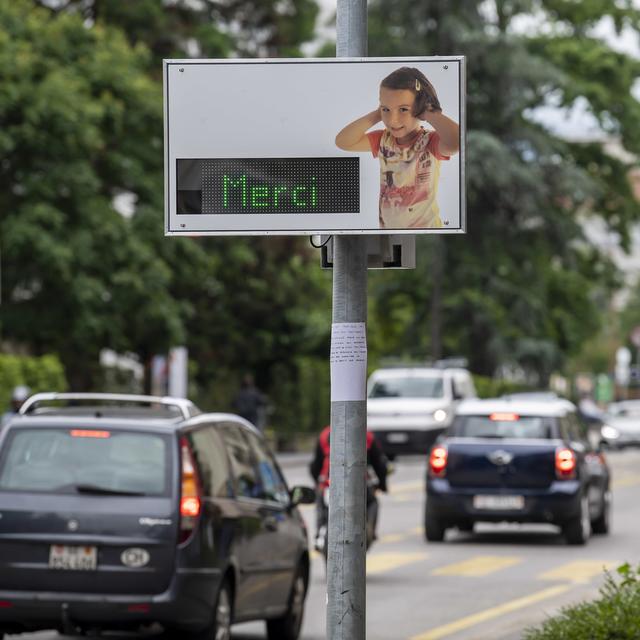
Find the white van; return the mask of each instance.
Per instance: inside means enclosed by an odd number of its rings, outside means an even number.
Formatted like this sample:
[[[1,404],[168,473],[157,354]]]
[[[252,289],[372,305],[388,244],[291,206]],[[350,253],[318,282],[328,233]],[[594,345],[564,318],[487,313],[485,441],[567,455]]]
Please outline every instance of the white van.
[[[427,453],[434,441],[451,423],[456,405],[463,399],[477,397],[472,377],[468,370],[460,368],[421,367],[384,368],[373,371],[368,381],[367,429],[374,433],[388,457],[392,459],[398,454]]]

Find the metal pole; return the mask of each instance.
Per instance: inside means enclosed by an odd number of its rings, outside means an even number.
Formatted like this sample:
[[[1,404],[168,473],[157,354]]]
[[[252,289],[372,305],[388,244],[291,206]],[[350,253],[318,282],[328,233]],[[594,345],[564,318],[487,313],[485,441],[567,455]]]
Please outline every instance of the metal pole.
[[[363,391],[361,398],[345,401],[336,401],[333,397],[331,402],[330,495],[328,534],[327,588],[327,640],[365,640],[366,626],[366,558],[365,514],[366,504],[366,397]],[[338,235],[333,238],[334,257],[333,270],[333,323],[363,323],[366,328],[367,299],[367,262],[365,237],[344,236]],[[337,0],[337,57],[365,57],[367,52],[367,0]],[[366,378],[366,366],[361,375]]]

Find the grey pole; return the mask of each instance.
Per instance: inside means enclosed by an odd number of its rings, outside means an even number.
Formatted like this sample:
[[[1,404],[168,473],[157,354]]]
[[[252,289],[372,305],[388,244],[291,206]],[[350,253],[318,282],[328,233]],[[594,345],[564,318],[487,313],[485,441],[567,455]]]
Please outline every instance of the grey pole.
[[[358,399],[331,402],[330,476],[331,480],[328,533],[327,590],[327,640],[365,640],[366,628],[366,547],[365,524],[366,494],[366,395]],[[367,305],[367,262],[365,237],[337,235],[333,238],[334,259],[333,264],[333,323],[366,323]],[[367,0],[337,0],[337,57],[365,57],[367,52]],[[366,378],[366,370],[361,374]]]

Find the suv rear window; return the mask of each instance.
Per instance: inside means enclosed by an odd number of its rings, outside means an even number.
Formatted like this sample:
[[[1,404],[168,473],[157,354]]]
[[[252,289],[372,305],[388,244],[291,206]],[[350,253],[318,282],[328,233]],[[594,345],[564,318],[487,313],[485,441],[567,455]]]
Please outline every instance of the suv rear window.
[[[391,397],[408,398],[439,398],[443,397],[443,380],[439,377],[412,377],[396,377],[385,380],[376,381],[373,385],[369,395],[370,398],[387,398]]]
[[[157,434],[102,429],[56,428],[41,429],[21,427],[9,434],[0,461],[0,489],[63,493],[82,493],[136,495],[166,495],[168,490],[169,468],[169,439]]]
[[[520,416],[510,415],[503,418],[499,417],[484,416],[458,416],[455,420],[452,428],[453,434],[458,437],[475,437],[521,439],[552,439],[552,426],[549,418],[536,416]]]

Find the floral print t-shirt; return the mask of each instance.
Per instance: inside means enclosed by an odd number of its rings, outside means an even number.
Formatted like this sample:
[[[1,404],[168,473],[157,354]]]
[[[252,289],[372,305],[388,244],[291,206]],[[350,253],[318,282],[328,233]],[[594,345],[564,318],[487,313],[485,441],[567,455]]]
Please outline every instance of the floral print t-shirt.
[[[381,228],[399,229],[406,228],[442,228],[442,224],[436,199],[440,173],[440,161],[450,159],[439,152],[439,137],[436,131],[420,128],[417,136],[411,143],[404,145],[399,144],[387,129],[373,131],[367,134],[373,155],[380,160],[380,199],[379,216]]]

